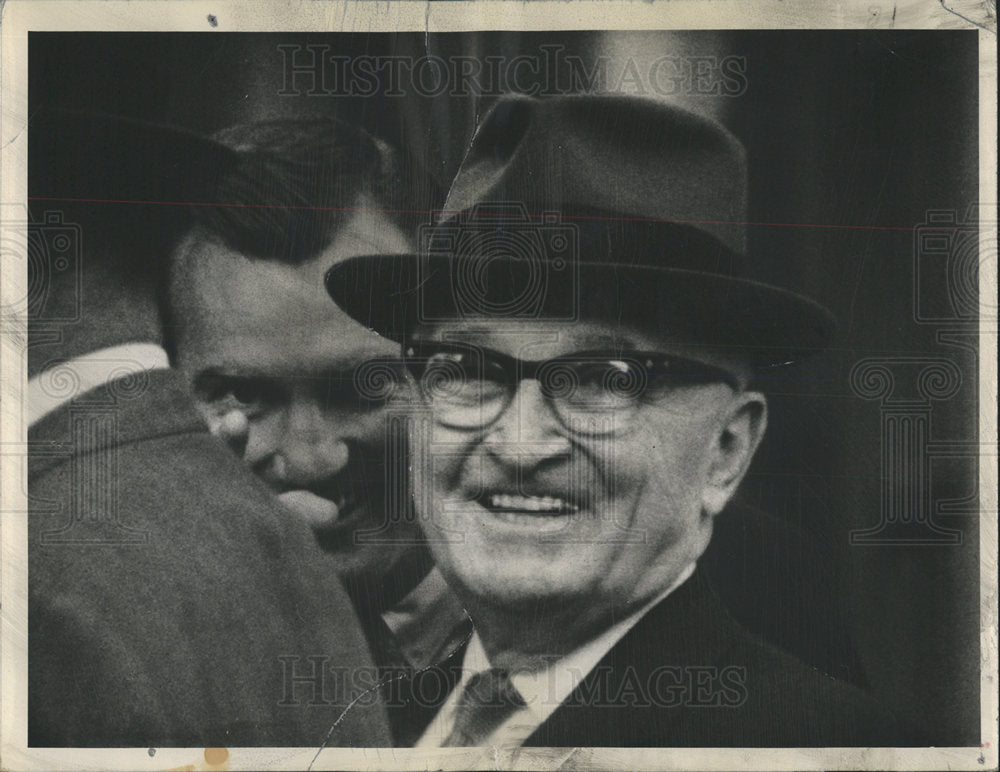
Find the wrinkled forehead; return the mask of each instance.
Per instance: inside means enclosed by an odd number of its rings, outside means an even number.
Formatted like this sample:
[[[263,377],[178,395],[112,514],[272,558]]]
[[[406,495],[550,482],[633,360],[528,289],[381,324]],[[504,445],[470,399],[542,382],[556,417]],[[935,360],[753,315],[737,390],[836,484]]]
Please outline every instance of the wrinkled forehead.
[[[751,376],[749,358],[742,350],[729,346],[713,346],[694,342],[691,337],[675,330],[649,330],[627,323],[602,320],[514,320],[454,319],[418,324],[408,337],[417,342],[459,342],[491,349],[523,359],[544,359],[584,351],[613,353],[627,351],[659,352],[681,356],[721,367],[737,375]]]
[[[630,326],[595,321],[572,323],[561,321],[529,320],[509,320],[455,319],[419,324],[411,334],[412,339],[420,341],[457,341],[482,345],[509,353],[525,347],[548,349],[552,355],[584,349],[655,348],[655,337],[644,333]]]

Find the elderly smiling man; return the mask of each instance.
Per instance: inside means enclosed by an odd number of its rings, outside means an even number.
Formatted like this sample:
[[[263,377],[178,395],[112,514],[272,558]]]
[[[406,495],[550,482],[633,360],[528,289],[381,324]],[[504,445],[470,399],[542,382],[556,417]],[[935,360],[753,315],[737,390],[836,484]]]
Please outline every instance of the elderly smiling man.
[[[625,97],[566,97],[543,100],[512,96],[501,100],[484,121],[450,190],[445,214],[417,256],[388,255],[345,262],[329,272],[326,285],[337,303],[362,322],[400,342],[415,385],[413,449],[415,499],[438,566],[471,615],[475,631],[453,667],[414,675],[400,708],[425,716],[406,740],[420,746],[781,746],[894,745],[912,742],[909,731],[856,688],[833,680],[746,632],[731,618],[696,565],[713,535],[713,520],[733,498],[768,424],[766,397],[752,385],[759,369],[791,362],[824,345],[830,330],[829,313],[805,297],[749,279],[745,244],[746,167],[742,146],[718,124],[669,105]]]

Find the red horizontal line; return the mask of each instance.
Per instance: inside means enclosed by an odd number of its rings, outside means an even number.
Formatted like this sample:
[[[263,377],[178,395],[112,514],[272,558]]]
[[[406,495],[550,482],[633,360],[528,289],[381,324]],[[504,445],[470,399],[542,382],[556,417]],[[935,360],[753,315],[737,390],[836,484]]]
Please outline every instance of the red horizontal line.
[[[739,225],[751,227],[802,228],[849,230],[911,231],[917,228],[927,231],[966,233],[976,233],[980,229],[972,227],[916,225],[912,226],[896,226],[762,222],[746,221],[671,219],[628,217],[575,216],[566,219],[581,220],[635,222],[657,222],[699,225]],[[310,211],[371,212],[398,214],[454,215],[459,211],[419,210],[371,208],[308,206],[304,205],[237,204],[214,202],[185,202],[142,200],[79,198],[29,196],[28,200],[37,201],[176,206],[260,209],[286,209]],[[489,212],[489,218],[522,217],[517,213]]]

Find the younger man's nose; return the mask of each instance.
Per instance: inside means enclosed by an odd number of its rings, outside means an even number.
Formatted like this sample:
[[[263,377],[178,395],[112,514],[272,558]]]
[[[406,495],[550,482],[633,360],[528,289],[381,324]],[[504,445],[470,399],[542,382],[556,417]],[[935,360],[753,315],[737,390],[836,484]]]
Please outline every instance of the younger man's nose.
[[[349,459],[349,448],[346,439],[346,425],[327,416],[317,402],[309,400],[294,403],[289,407],[284,434],[281,440],[279,453],[284,457],[286,482],[291,485],[303,487],[323,481],[338,474],[347,466]]]
[[[344,470],[349,461],[349,446],[341,426],[327,418],[316,402],[298,402],[286,406],[283,410],[251,426],[245,459],[259,476],[274,487],[281,489],[308,488],[324,483]]]

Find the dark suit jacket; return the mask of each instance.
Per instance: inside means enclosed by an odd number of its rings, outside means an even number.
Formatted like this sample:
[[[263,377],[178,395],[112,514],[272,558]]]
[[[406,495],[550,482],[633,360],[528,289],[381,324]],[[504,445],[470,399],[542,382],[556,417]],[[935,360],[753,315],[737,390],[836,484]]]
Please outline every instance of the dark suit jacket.
[[[800,747],[924,745],[921,734],[898,720],[858,688],[832,678],[768,644],[739,626],[730,616],[699,567],[692,578],[650,611],[582,680],[576,691],[524,742],[528,746],[581,747]],[[415,744],[460,678],[464,647],[435,667],[392,681],[388,698],[394,735],[399,746]]]
[[[700,571],[645,616],[600,662],[564,704],[527,740],[526,745],[547,746],[744,747],[887,746],[923,744],[919,734],[896,719],[857,688],[823,674],[745,631],[731,618]]]
[[[349,600],[307,526],[281,514],[271,494],[205,428],[175,372],[165,370],[114,382],[82,396],[39,421],[29,432],[29,746],[253,746],[388,745],[389,739],[383,704],[366,697],[344,714],[345,708],[374,678],[373,666]]]
[[[813,539],[793,524],[742,502],[737,498],[715,520],[711,542],[697,563],[728,611],[739,624],[784,651],[836,678],[866,687],[867,681],[850,625],[851,620],[842,603],[844,585],[837,574],[844,564],[827,543]]]

